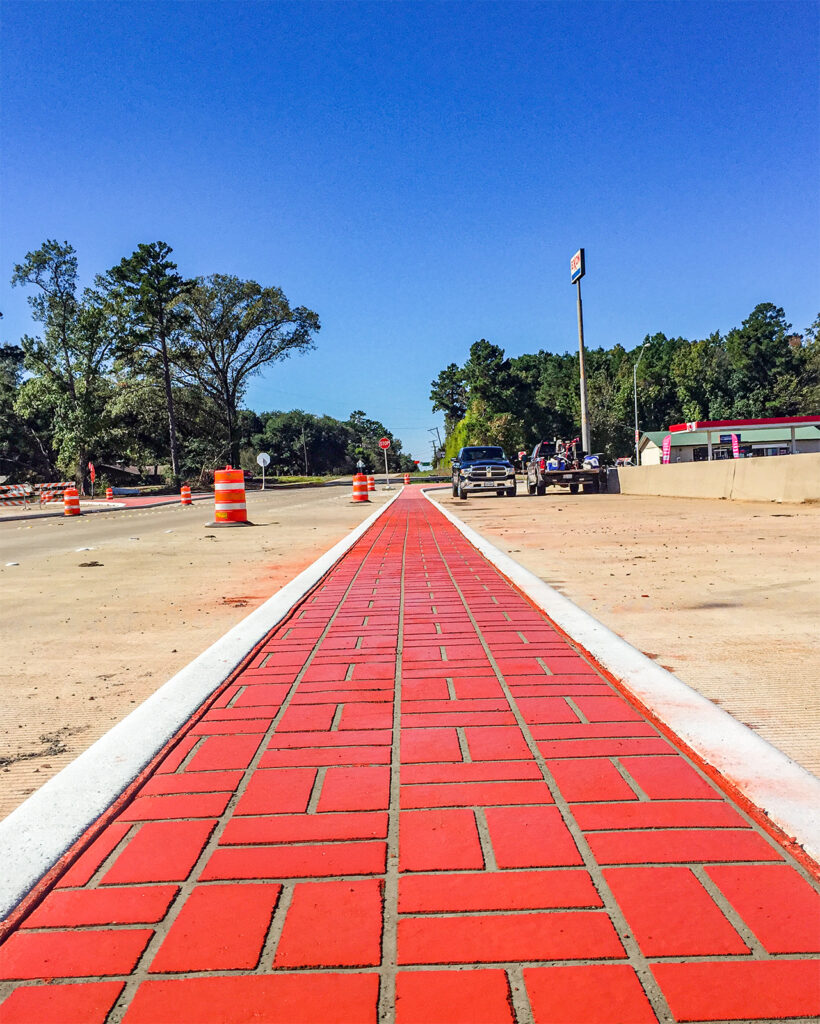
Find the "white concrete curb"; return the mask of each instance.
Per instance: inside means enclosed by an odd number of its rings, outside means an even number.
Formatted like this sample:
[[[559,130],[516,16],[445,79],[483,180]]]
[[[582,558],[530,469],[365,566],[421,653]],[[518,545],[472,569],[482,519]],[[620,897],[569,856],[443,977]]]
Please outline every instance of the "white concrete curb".
[[[749,728],[699,694],[672,673],[666,671],[457,518],[425,492],[425,497],[493,564],[572,637],[708,764],[738,787],[740,791],[816,861],[820,863],[820,781]]]
[[[250,651],[333,566],[401,494],[401,489],[388,501],[327,552],[165,683],[161,688],[31,796],[0,823],[0,919],[4,918],[96,819],[102,814]]]

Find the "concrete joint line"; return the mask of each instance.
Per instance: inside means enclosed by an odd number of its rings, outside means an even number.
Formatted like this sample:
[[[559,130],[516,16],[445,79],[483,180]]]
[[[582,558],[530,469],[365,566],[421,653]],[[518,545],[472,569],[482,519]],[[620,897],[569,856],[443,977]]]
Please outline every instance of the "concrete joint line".
[[[820,781],[767,741],[654,662],[473,530],[424,491],[424,497],[487,559],[568,634],[579,643],[631,693],[707,763],[739,789],[764,814],[816,862],[820,863]]]
[[[99,816],[117,799],[130,783],[263,638],[268,634],[386,511],[399,496],[401,490],[350,533],[181,670],[150,697],[32,795],[0,823],[0,920],[6,917],[44,875]]]

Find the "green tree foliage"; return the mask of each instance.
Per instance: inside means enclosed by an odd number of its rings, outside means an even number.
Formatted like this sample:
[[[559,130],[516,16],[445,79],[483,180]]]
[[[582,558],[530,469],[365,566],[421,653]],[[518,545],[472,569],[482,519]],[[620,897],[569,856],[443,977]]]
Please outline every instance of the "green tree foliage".
[[[15,266],[11,284],[32,286],[37,292],[28,298],[34,320],[42,325],[42,335],[38,337],[25,336],[21,342],[26,377],[18,389],[15,404],[16,413],[30,420],[47,414],[50,421],[50,445],[56,453],[56,460],[61,471],[75,473],[79,487],[84,490],[89,455],[100,452],[110,427],[105,406],[112,390],[107,377],[113,357],[114,339],[102,296],[98,291],[87,289],[78,297],[77,263],[76,252],[70,244],[47,240],[40,248],[27,254],[23,263]]]
[[[214,405],[223,427],[232,464],[239,465],[240,451],[239,408],[250,379],[268,365],[314,348],[313,336],[321,329],[317,314],[303,307],[292,307],[279,287],[263,287],[254,281],[244,281],[234,276],[217,274],[210,277],[197,279],[181,298],[175,311],[184,313],[186,344],[178,348],[173,358],[178,374],[186,383],[198,387]]]
[[[752,418],[816,413],[820,404],[820,316],[802,337],[791,334],[782,309],[763,302],[736,328],[723,337],[718,332],[695,342],[661,333],[646,336],[644,354],[637,371],[639,422],[642,429],[665,429],[670,423],[702,419]],[[451,363],[433,383],[434,410],[445,410],[436,386],[443,381],[465,380],[464,416],[449,427],[445,456],[449,458],[464,444],[502,443],[508,453],[531,449],[537,441],[554,437],[571,438],[580,432],[579,362],[577,353],[556,354],[544,351],[508,359],[501,348],[483,339],[473,345],[463,368]],[[634,426],[633,370],[642,346],[629,350],[618,344],[610,349],[587,349],[586,364],[591,435],[594,450],[614,458],[631,450]]]
[[[178,272],[177,266],[170,258],[173,251],[166,243],[159,241],[151,244],[140,244],[134,252],[109,271],[105,279],[108,300],[118,321],[118,355],[121,362],[134,375],[149,381],[161,379],[165,400],[172,474],[176,481],[180,475],[180,461],[173,387],[173,363],[180,347],[181,333],[186,321],[184,312],[180,307],[180,299],[190,285]]]
[[[430,397],[433,403],[433,412],[440,411],[444,413],[445,421],[445,433],[449,435],[453,428],[463,417],[467,409],[467,385],[464,370],[455,363],[450,363],[431,384]]]

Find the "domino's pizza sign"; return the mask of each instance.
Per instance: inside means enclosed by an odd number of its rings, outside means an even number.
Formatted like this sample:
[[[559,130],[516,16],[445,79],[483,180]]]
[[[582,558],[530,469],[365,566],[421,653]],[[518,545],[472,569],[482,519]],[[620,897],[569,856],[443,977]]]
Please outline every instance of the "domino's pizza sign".
[[[585,262],[584,249],[582,248],[575,253],[571,259],[571,283],[578,281],[585,273]]]

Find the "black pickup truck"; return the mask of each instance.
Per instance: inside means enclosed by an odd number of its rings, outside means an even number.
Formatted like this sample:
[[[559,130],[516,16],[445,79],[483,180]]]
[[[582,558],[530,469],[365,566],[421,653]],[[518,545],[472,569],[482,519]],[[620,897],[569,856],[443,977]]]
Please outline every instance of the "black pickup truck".
[[[516,495],[517,486],[514,466],[506,457],[502,448],[493,446],[469,446],[461,449],[456,458],[452,460],[452,494],[464,500],[471,493],[494,491],[498,496],[505,495],[511,497]]]

